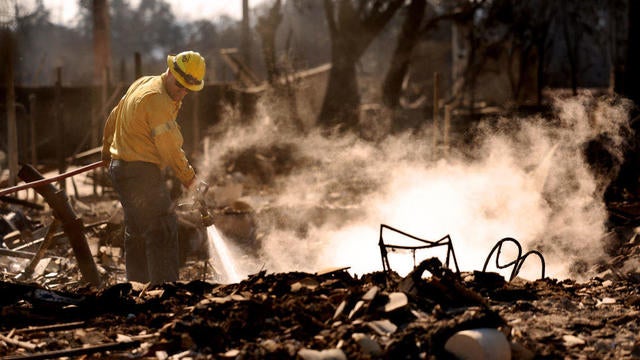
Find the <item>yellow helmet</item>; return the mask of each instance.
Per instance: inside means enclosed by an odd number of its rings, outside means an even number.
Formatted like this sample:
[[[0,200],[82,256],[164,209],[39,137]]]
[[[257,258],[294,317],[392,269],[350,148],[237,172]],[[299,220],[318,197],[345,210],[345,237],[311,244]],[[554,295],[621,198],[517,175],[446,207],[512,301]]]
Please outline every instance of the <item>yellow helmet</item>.
[[[206,66],[204,58],[197,52],[191,51],[185,51],[174,56],[170,54],[167,58],[167,65],[170,71],[180,84],[192,91],[200,91],[204,85],[204,78]]]

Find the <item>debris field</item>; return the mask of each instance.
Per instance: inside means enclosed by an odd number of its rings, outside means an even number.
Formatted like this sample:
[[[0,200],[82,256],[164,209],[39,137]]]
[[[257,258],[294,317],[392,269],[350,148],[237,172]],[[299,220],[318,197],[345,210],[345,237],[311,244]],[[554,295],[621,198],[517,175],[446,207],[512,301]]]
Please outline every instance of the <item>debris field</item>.
[[[125,282],[122,252],[122,220],[117,200],[104,195],[69,199],[84,221],[85,237],[102,278],[99,287],[83,281],[65,232],[54,233],[46,255],[26,278],[22,272],[41,242],[52,212],[27,202],[29,217],[18,211],[2,213],[5,224],[18,226],[20,222],[38,223],[27,231],[5,231],[0,259],[0,358],[9,359],[83,358],[88,359],[364,359],[640,359],[640,261],[640,241],[632,225],[619,226],[607,239],[610,259],[582,272],[591,280],[581,281],[544,278],[532,281],[513,276],[510,280],[492,271],[455,272],[436,258],[425,259],[403,278],[389,268],[358,276],[350,273],[348,268],[335,268],[315,273],[298,272],[278,273],[261,270],[235,283],[220,282],[209,263],[196,255],[202,253],[202,233],[188,216],[180,217],[181,239],[187,239],[180,282],[155,285]],[[612,210],[629,225],[635,223],[637,206],[612,203]],[[238,238],[256,237],[254,230],[237,233]],[[221,222],[219,228],[244,228]]]

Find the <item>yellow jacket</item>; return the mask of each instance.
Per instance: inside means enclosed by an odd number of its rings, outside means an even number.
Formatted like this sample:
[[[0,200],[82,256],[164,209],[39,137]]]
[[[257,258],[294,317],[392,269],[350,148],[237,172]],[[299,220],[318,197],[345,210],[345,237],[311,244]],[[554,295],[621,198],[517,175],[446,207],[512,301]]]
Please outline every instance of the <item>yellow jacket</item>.
[[[187,159],[182,148],[183,137],[176,119],[182,101],[174,101],[165,90],[163,83],[163,75],[142,77],[134,82],[107,118],[103,134],[102,160],[119,159],[125,161],[142,161],[156,164],[161,168],[170,167],[182,183],[186,186],[192,181],[195,176],[194,170]]]

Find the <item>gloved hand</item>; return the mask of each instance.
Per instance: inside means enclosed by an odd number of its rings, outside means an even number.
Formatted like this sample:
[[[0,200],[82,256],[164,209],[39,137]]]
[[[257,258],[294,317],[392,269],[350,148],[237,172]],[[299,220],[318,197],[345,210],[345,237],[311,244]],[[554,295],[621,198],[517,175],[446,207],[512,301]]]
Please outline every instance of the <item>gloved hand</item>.
[[[187,196],[191,198],[195,201],[201,200],[202,201],[210,186],[203,180],[195,176],[187,186]]]
[[[198,200],[204,200],[205,195],[207,192],[209,188],[209,184],[202,180],[199,180],[195,186],[194,191],[194,195],[197,201]]]

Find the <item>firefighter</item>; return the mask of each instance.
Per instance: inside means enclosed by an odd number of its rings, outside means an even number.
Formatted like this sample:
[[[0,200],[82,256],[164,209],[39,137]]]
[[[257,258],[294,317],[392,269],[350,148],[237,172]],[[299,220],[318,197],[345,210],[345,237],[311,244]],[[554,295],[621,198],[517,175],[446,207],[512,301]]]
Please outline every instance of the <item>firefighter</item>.
[[[176,119],[184,97],[190,92],[199,91],[204,87],[205,59],[198,53],[191,50],[167,57],[167,70],[159,75],[141,77],[134,82],[111,112],[106,121],[103,136],[102,159],[108,167],[113,186],[123,207],[125,228],[124,241],[126,272],[127,280],[155,284],[179,280],[179,259],[177,218],[173,208],[169,190],[164,180],[163,170],[169,167],[187,190],[192,192],[198,183],[194,169],[182,149],[183,137]]]

